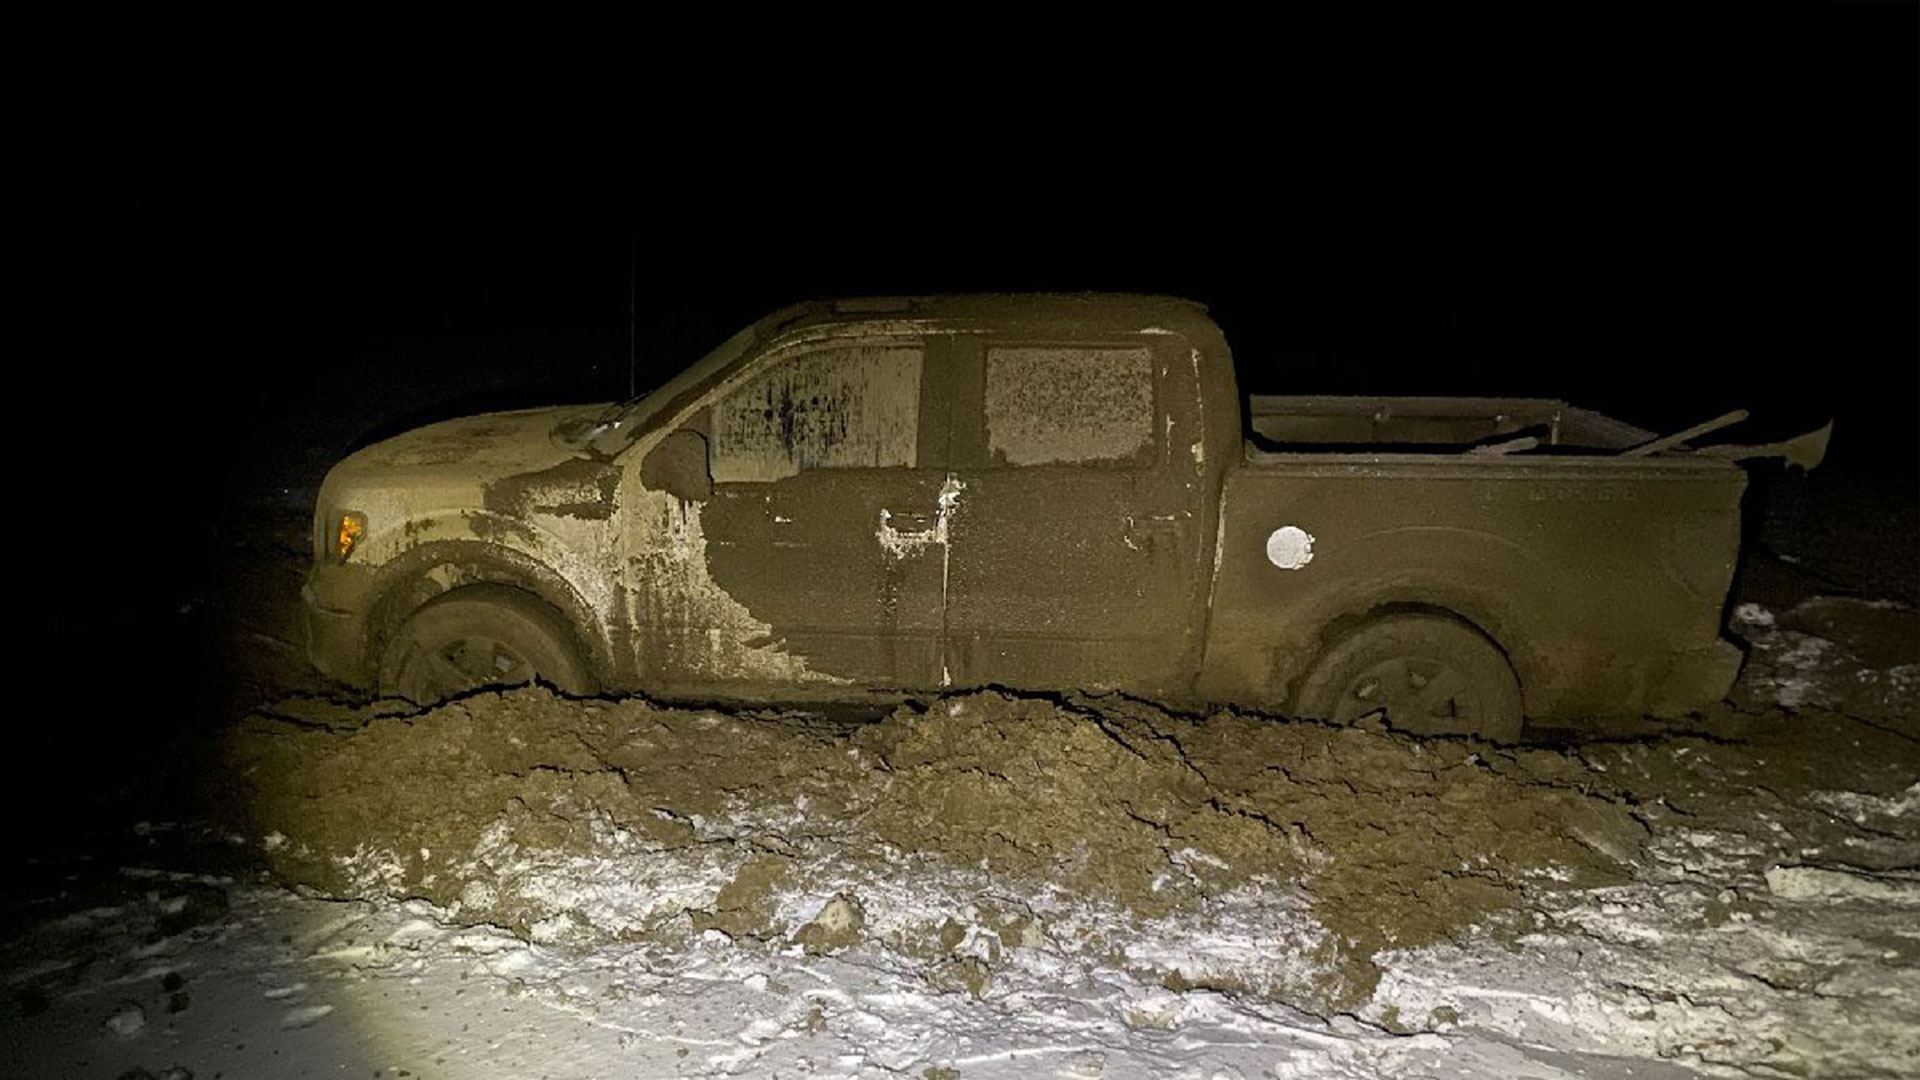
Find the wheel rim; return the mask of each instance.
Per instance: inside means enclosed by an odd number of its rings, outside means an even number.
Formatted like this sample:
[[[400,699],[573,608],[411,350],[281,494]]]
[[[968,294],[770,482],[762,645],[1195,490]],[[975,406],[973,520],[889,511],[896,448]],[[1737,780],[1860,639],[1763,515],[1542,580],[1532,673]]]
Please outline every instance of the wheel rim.
[[[1375,713],[1384,713],[1390,724],[1410,730],[1459,728],[1480,719],[1483,711],[1469,676],[1451,664],[1429,658],[1397,657],[1381,661],[1361,671],[1343,690],[1335,719],[1347,723]]]
[[[535,677],[532,665],[520,652],[496,638],[472,634],[420,652],[416,684],[434,700],[484,686],[511,685],[529,682]]]

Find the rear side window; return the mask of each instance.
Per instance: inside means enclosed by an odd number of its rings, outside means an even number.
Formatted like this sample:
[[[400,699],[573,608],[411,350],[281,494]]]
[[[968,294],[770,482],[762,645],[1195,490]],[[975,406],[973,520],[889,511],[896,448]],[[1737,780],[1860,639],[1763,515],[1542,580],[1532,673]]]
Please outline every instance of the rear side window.
[[[1154,443],[1153,353],[1146,347],[993,346],[986,350],[984,407],[989,453],[996,460],[1012,466],[1085,462],[1132,462],[1148,459]]]
[[[913,467],[916,463],[923,350],[916,346],[836,346],[789,357],[727,395],[714,407],[711,468],[715,482],[771,481],[812,469]]]

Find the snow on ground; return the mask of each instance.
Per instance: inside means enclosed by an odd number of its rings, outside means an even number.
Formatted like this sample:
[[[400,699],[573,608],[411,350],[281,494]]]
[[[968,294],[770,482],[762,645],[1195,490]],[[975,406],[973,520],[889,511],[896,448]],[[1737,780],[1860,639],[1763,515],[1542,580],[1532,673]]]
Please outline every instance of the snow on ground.
[[[1460,1025],[1508,1032],[1534,1046],[1678,1063],[1711,1075],[1914,1075],[1920,1053],[1920,879],[1774,865],[1758,875],[1737,834],[1676,830],[1651,846],[1652,866],[1633,884],[1547,899],[1531,913],[1532,929],[1500,950],[1453,942],[1393,957],[1375,999],[1404,1010],[1446,1010]]]
[[[10,1046],[31,1061],[64,1067],[44,1074],[120,1076],[123,1069],[189,1063],[196,1076],[368,1076],[668,1076],[678,1075],[889,1076],[1366,1076],[1444,1057],[1449,1043],[1437,1037],[1394,1037],[1349,1020],[1327,1023],[1280,1006],[1239,1003],[1214,992],[1170,993],[1116,973],[1058,986],[1039,979],[988,1000],[934,989],[876,949],[809,957],[803,949],[743,949],[715,930],[670,953],[642,944],[579,950],[530,944],[495,928],[453,929],[430,904],[333,904],[301,899],[276,888],[237,888],[231,921],[217,932],[141,958],[148,962],[60,1003],[61,1021],[11,1033]],[[145,998],[146,1026],[125,1035],[85,1022]],[[173,1015],[154,992],[164,973],[182,973],[196,996],[190,1008]]]
[[[1826,600],[1780,613],[1748,605],[1735,614],[1754,656],[1735,703],[1691,733],[1521,751],[1225,718],[1179,722],[1132,706],[1070,708],[973,695],[851,735],[814,717],[747,718],[514,697],[416,717],[259,722],[249,761],[300,791],[238,824],[161,826],[159,832],[269,863],[211,873],[132,864],[79,871],[0,947],[12,1007],[0,1022],[0,1063],[11,1076],[461,1076],[1181,1077],[1470,1077],[1912,1076],[1920,1071],[1920,773],[1912,652],[1881,653],[1848,637],[1852,624],[1911,613]],[[579,751],[542,747],[527,717],[564,718]],[[759,772],[685,752],[704,733]],[[1279,765],[1235,772],[1233,746]],[[353,780],[385,758],[399,758],[395,774]]]

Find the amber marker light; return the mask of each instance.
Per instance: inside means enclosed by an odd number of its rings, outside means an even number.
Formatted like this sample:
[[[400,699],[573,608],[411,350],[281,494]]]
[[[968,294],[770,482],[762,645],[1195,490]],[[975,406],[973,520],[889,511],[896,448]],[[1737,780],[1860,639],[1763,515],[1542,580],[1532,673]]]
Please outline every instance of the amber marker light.
[[[340,515],[335,532],[334,554],[337,561],[345,562],[366,530],[366,520],[364,515],[356,512],[346,512]]]

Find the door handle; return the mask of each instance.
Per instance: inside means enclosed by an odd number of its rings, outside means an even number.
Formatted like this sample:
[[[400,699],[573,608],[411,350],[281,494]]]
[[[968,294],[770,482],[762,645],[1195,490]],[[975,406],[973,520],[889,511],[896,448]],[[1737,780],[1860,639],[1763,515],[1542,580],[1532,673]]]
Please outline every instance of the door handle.
[[[944,546],[946,542],[946,519],[942,514],[911,511],[899,513],[884,508],[879,511],[879,521],[876,537],[881,548],[897,560],[921,552],[932,546]]]
[[[1134,550],[1150,553],[1160,546],[1172,546],[1177,544],[1181,534],[1180,522],[1169,515],[1138,518],[1128,515],[1123,533],[1123,540],[1127,547]]]

